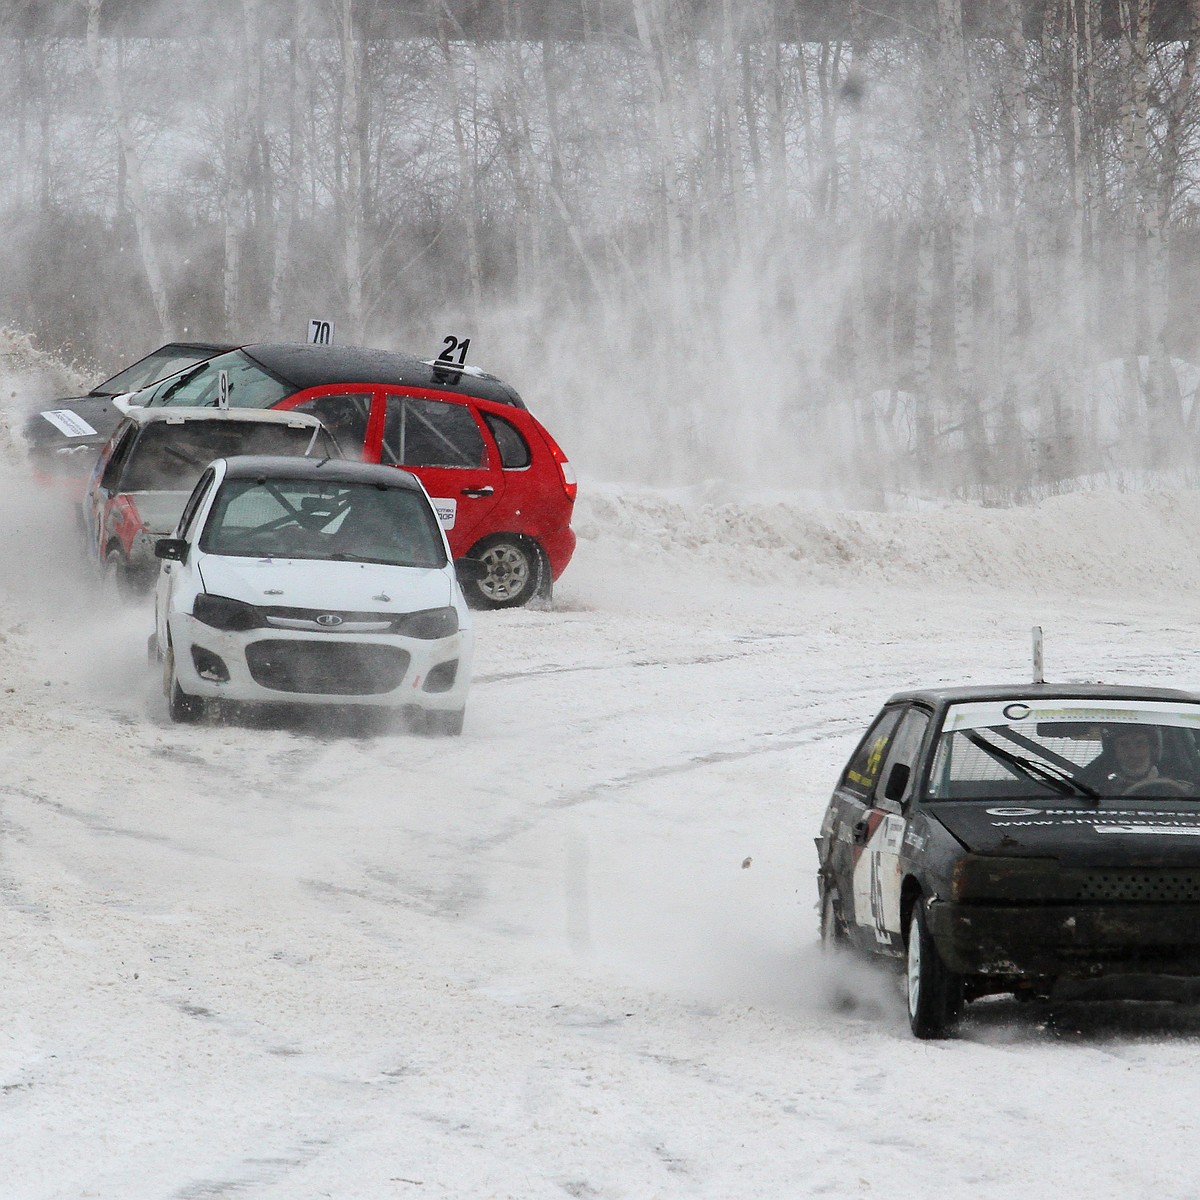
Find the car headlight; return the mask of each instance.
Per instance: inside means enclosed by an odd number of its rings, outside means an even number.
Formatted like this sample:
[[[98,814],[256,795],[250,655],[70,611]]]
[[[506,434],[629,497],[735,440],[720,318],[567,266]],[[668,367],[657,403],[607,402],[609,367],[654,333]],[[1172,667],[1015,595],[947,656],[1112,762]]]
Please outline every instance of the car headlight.
[[[397,620],[393,627],[395,632],[402,635],[425,640],[434,640],[449,636],[457,632],[459,628],[458,611],[453,607],[444,607],[409,614]]]
[[[203,593],[196,597],[193,608],[193,616],[199,621],[215,629],[226,631],[241,631],[261,627],[263,621],[257,609],[252,605],[226,597]]]
[[[967,854],[954,864],[951,876],[950,899],[956,902],[1020,902],[1043,901],[1055,898],[1056,882],[1062,875],[1060,864],[1055,859],[1007,857]]]

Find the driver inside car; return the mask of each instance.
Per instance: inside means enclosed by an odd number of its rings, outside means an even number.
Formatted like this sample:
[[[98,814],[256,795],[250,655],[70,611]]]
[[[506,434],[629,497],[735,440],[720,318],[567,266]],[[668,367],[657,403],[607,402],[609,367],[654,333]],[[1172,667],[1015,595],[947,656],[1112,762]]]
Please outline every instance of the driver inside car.
[[[1161,730],[1152,726],[1124,725],[1102,734],[1102,751],[1084,772],[1083,781],[1102,795],[1117,796],[1133,793],[1152,795],[1156,793],[1155,782],[1162,780],[1162,793],[1176,793],[1182,781],[1166,777],[1160,770],[1163,745]]]

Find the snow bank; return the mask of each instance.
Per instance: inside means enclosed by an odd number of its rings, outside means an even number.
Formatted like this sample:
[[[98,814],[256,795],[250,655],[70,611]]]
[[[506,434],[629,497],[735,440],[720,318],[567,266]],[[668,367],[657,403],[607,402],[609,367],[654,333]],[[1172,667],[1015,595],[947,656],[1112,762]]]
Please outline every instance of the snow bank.
[[[583,547],[605,545],[634,559],[651,558],[767,584],[806,582],[819,583],[982,586],[1063,591],[1104,591],[1130,588],[1143,592],[1177,589],[1200,579],[1200,494],[1192,490],[1140,494],[1089,492],[1052,498],[1030,507],[999,510],[962,505],[923,512],[894,513],[852,512],[815,508],[807,499],[710,503],[678,493],[627,490],[583,483],[574,523]]]

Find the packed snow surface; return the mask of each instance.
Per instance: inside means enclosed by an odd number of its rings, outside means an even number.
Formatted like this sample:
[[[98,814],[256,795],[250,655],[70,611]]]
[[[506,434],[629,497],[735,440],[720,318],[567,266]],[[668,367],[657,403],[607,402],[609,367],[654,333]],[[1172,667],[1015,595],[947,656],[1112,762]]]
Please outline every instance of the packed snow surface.
[[[816,944],[814,833],[837,773],[872,714],[891,692],[914,685],[1028,679],[1030,626],[1045,626],[1049,677],[1198,686],[1199,503],[1194,492],[1068,496],[1025,509],[873,514],[820,510],[806,497],[657,493],[583,482],[576,523],[581,544],[549,610],[478,614],[477,672],[463,737],[439,740],[314,720],[174,728],[144,653],[150,609],[106,607],[78,563],[66,506],[35,488],[15,454],[1,455],[0,890],[6,949],[0,960],[0,1193],[4,1200],[449,1197],[583,1198],[740,1197],[1193,1197],[1200,1010],[1152,1004],[1037,1007],[1000,999],[972,1006],[957,1038],[936,1044],[911,1039],[893,976],[823,961]],[[832,1007],[830,993],[848,984],[860,999],[851,1012]]]

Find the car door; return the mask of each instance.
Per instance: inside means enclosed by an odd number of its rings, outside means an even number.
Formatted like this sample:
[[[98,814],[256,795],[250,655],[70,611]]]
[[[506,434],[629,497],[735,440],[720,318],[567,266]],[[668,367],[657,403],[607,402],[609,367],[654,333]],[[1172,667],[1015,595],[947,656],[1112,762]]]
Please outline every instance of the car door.
[[[420,479],[432,499],[456,557],[463,555],[480,537],[491,531],[490,520],[505,495],[505,476],[490,435],[486,435],[472,405],[464,398],[443,399],[388,392],[385,399],[385,410],[379,454],[380,463],[408,468]]]
[[[88,553],[93,561],[103,564],[107,545],[107,530],[112,502],[119,491],[120,476],[131,452],[139,431],[135,423],[129,422],[114,437],[98,460],[93,476],[85,495],[84,527],[86,532]]]
[[[190,561],[195,552],[193,545],[188,564],[166,560],[162,564],[156,589],[156,628],[160,650],[164,652],[167,644],[167,620],[175,590],[182,572],[190,568]],[[173,536],[194,543],[197,532],[197,517],[213,489],[216,472],[214,467],[209,467],[202,474],[186,503]]]
[[[853,882],[855,919],[859,926],[859,941],[871,941],[873,949],[899,954],[903,949],[901,914],[902,875],[900,858],[907,824],[905,812],[919,773],[920,756],[931,715],[916,705],[900,708],[899,715],[865,800],[865,812],[858,830],[863,848],[855,863]]]

